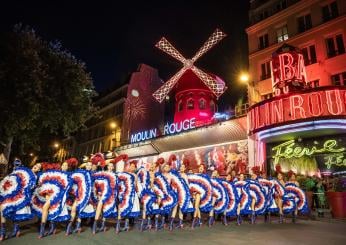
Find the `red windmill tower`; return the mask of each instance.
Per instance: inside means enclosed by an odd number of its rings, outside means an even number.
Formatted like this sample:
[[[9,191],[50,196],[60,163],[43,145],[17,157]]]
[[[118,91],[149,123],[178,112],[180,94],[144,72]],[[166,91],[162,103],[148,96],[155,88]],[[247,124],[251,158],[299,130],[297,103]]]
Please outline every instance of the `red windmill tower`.
[[[196,125],[199,126],[213,122],[213,117],[217,106],[216,101],[224,92],[227,88],[225,85],[224,81],[215,75],[209,74],[194,66],[195,62],[210,49],[227,35],[218,29],[215,30],[215,31],[191,59],[184,58],[180,52],[175,49],[171,43],[170,43],[163,37],[155,46],[162,50],[182,63],[183,67],[173,76],[156,91],[153,94],[156,100],[161,103],[172,89],[175,93],[175,109],[174,122],[180,122],[187,119],[196,118]]]

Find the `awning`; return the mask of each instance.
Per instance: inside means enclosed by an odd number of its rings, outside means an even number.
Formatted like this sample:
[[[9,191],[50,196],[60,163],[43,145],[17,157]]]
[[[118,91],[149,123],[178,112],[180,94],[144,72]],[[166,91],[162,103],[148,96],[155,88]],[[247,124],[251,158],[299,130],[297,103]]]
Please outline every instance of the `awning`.
[[[194,129],[175,135],[165,136],[139,143],[126,145],[116,148],[115,152],[119,154],[127,154],[131,158],[143,156],[155,155],[164,152],[176,151],[184,149],[218,144],[247,139],[246,122],[246,117],[242,117]]]

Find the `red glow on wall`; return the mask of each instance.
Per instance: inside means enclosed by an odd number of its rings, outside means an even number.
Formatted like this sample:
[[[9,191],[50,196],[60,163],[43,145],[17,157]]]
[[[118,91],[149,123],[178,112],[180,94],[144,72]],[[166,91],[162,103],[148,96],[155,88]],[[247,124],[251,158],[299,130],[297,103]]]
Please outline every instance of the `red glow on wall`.
[[[296,93],[273,98],[273,99],[264,101],[251,107],[248,114],[249,120],[249,132],[252,133],[271,127],[277,126],[281,124],[317,118],[336,118],[342,118],[346,117],[346,87],[324,87],[322,88],[305,90],[304,92]]]

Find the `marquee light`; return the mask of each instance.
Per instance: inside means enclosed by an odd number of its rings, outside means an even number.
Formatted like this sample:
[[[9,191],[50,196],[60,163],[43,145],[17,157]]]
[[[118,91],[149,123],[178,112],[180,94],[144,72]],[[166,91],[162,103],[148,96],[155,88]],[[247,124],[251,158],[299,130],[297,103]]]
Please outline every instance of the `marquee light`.
[[[290,159],[291,158],[299,158],[303,156],[310,156],[317,153],[337,153],[344,152],[346,148],[342,147],[337,148],[337,141],[335,140],[326,140],[321,148],[316,148],[318,147],[314,146],[310,148],[306,147],[296,146],[295,140],[290,140],[273,147],[272,150],[276,153],[271,157],[275,160],[273,164],[275,165],[280,162],[278,161],[282,158]]]
[[[281,123],[287,123],[299,120],[305,120],[314,118],[333,117],[337,116],[344,117],[346,116],[346,88],[330,88],[328,89],[324,88],[318,91],[306,92],[298,94],[287,95],[282,97],[276,97],[253,106],[248,113],[249,121],[249,130],[250,134],[264,129],[270,126],[271,127]]]
[[[161,103],[179,80],[182,75],[189,69],[193,71],[200,80],[214,93],[217,98],[223,94],[227,87],[223,84],[216,82],[214,78],[209,75],[195,66],[193,65],[198,59],[219,42],[227,35],[217,28],[214,32],[197,52],[192,59],[186,59],[179,51],[174,48],[172,44],[168,42],[168,40],[163,37],[155,46],[168,54],[182,63],[183,67],[172,77],[163,85],[159,89],[153,93],[154,98]]]
[[[301,132],[314,130],[321,129],[340,129],[344,130],[346,127],[346,120],[340,119],[336,119],[334,120],[322,120],[292,124],[281,126],[274,128],[265,130],[259,133],[258,132],[258,137],[259,141],[261,141],[267,138],[295,132]]]

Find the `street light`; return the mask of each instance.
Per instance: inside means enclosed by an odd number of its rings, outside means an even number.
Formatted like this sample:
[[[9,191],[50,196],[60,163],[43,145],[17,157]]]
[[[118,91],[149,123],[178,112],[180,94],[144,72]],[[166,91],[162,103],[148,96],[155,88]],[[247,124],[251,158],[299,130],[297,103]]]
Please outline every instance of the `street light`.
[[[32,157],[35,155],[32,153],[28,154]]]
[[[112,130],[114,130],[117,126],[116,122],[112,121],[112,123],[111,121],[109,125]]]
[[[244,83],[249,84],[248,81],[249,83],[249,74],[244,72],[242,72],[239,76],[239,80]]]
[[[54,148],[59,148],[59,143],[55,142],[54,144]]]

